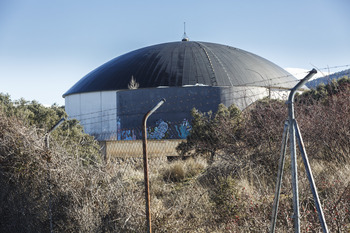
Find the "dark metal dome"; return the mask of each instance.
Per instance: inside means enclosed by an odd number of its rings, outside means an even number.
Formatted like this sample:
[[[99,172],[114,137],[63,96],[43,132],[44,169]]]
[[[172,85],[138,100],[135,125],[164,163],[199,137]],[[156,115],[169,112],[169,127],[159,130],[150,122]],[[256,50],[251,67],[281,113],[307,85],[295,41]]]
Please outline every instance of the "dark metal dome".
[[[297,83],[297,79],[280,67],[269,61],[261,57],[246,51],[225,45],[205,42],[187,41],[180,41],[155,45],[139,49],[128,53],[113,59],[97,68],[85,76],[66,92],[63,96],[79,93],[101,91],[106,91],[128,89],[132,75],[139,85],[139,88],[146,88],[162,86],[180,86],[201,84],[211,86],[258,86],[282,88],[291,88]]]

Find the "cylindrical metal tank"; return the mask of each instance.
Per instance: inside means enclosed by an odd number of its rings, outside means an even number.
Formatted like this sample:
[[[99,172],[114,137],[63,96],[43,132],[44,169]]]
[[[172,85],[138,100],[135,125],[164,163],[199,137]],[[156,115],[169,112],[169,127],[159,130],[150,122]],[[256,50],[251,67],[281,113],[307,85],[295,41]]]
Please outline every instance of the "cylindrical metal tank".
[[[182,138],[187,134],[184,125],[189,129],[191,108],[196,108],[202,111],[216,111],[218,104],[222,103],[227,106],[234,104],[243,109],[258,99],[288,90],[297,83],[297,79],[283,69],[268,60],[246,51],[225,45],[205,42],[189,41],[181,41],[154,45],[136,50],[115,58],[92,71],[79,81],[64,94],[67,114],[71,117],[80,120],[86,132],[96,136],[100,141],[113,138],[119,140],[140,138],[139,132],[141,127],[142,116],[158,101],[165,97],[167,101],[162,108],[149,119],[150,126],[158,129],[161,125],[163,131],[167,128],[167,133],[155,134],[155,137]],[[138,89],[134,90],[129,89],[133,78],[137,84]],[[172,126],[172,132],[168,132]]]

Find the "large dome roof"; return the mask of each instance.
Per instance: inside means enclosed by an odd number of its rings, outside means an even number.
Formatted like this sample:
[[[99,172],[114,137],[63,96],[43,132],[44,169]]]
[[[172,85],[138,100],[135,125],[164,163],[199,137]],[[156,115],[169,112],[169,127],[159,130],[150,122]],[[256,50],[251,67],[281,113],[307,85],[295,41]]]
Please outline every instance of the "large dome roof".
[[[182,41],[155,45],[139,49],[120,56],[113,59],[97,68],[85,76],[66,92],[63,96],[79,93],[101,91],[107,91],[127,89],[132,76],[139,84],[139,88],[146,88],[162,86],[180,86],[201,84],[211,86],[258,86],[282,88],[291,88],[297,83],[297,79],[280,67],[269,61],[261,57],[246,51],[225,45],[205,42],[189,41]]]

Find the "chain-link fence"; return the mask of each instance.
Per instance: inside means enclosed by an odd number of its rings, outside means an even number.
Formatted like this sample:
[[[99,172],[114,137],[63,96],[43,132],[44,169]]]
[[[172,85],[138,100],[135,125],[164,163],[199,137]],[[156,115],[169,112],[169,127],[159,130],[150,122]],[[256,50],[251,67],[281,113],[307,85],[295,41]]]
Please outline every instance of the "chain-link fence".
[[[121,92],[117,92],[117,97],[116,108],[112,108],[95,111],[91,108],[90,110],[83,113],[70,115],[70,118],[75,118],[79,120],[84,127],[85,131],[95,137],[101,143],[103,152],[107,158],[116,157],[138,157],[142,156],[142,118],[164,95],[168,96],[166,103],[149,118],[147,122],[147,137],[149,140],[149,155],[157,157],[162,156],[178,156],[177,146],[189,136],[192,129],[193,111],[195,109],[202,113],[214,113],[218,111],[219,104],[222,103],[227,107],[234,105],[241,109],[248,107],[257,100],[261,98],[286,99],[288,92],[282,89],[271,89],[263,87],[239,87],[235,89],[228,88],[198,87],[169,88],[162,88],[155,91],[154,98],[149,99],[144,97],[147,90],[136,90]],[[167,94],[171,91],[171,95]]]
[[[163,156],[167,157],[178,156],[176,148],[180,143],[185,141],[192,128],[190,120],[185,119],[181,122],[171,122],[161,119],[156,122],[155,126],[151,126],[147,127],[148,150],[150,157],[158,157]],[[142,157],[143,152],[142,143],[142,131],[141,127],[129,129],[120,129],[116,132],[100,134],[98,139],[104,139],[100,143],[103,147],[103,151],[107,158],[119,157],[123,158],[128,157]]]

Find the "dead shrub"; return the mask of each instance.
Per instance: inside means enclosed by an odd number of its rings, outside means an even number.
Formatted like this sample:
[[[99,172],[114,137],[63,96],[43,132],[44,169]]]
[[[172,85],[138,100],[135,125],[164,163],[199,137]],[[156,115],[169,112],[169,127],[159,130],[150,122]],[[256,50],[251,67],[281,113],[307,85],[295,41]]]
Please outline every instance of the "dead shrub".
[[[177,161],[171,165],[166,171],[165,169],[164,175],[164,179],[167,180],[175,182],[181,181],[186,177],[185,174],[185,169],[183,163]]]
[[[188,177],[194,177],[201,173],[207,166],[207,164],[205,160],[200,158],[192,159],[194,158],[190,158],[185,161],[186,167],[186,173]]]
[[[199,138],[198,145],[191,141],[189,153],[195,152],[197,157],[183,161],[170,162],[150,159],[150,178],[152,225],[155,232],[259,232],[268,231],[270,221],[283,126],[286,115],[286,106],[280,101],[262,100],[237,116],[233,107],[231,112],[222,107],[219,115],[209,120],[215,123],[216,128],[203,128],[205,137]],[[0,112],[0,232],[49,232],[49,200],[52,204],[53,224],[54,232],[145,232],[145,210],[142,160],[138,158],[132,159],[119,159],[103,162],[93,148],[83,148],[88,143],[95,144],[87,137],[83,136],[69,142],[70,148],[62,146],[67,140],[67,134],[57,134],[51,144],[51,150],[47,151],[43,144],[43,130],[24,123],[15,117]],[[328,226],[330,232],[350,232],[350,185],[349,150],[350,146],[349,89],[338,88],[337,92],[322,97],[322,101],[301,101],[296,103],[296,117],[300,126]],[[301,232],[317,232],[321,230],[307,178],[303,169],[299,169],[299,180],[301,224]],[[290,164],[287,154],[283,179],[276,232],[289,232],[293,227]],[[212,151],[218,157],[209,163],[198,155],[202,153],[212,155]],[[208,145],[204,139],[217,137]],[[199,122],[207,126],[207,121]],[[49,183],[51,188],[51,198],[49,190]]]
[[[164,167],[163,176],[165,181],[179,182],[184,180],[195,176],[202,172],[207,165],[204,159],[200,158],[195,159],[191,158],[190,158],[186,160],[178,160],[174,162],[170,162],[167,167]]]

